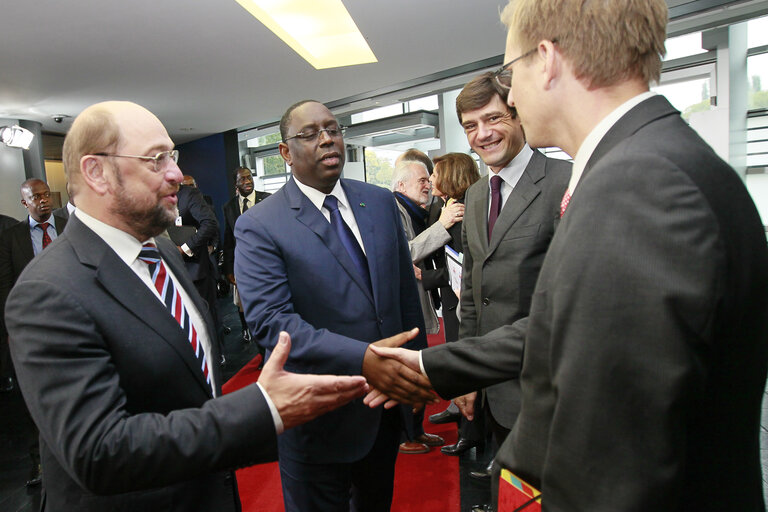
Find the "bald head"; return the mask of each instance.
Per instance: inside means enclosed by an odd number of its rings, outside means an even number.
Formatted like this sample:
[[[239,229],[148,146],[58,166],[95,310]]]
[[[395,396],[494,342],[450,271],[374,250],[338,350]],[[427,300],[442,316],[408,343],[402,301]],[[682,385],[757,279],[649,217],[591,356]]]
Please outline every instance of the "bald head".
[[[78,208],[104,222],[127,232],[142,241],[163,231],[176,218],[176,192],[183,176],[170,153],[174,146],[165,128],[156,116],[140,105],[123,101],[110,101],[93,105],[85,109],[74,121],[64,143],[64,161],[67,177],[75,192]]]

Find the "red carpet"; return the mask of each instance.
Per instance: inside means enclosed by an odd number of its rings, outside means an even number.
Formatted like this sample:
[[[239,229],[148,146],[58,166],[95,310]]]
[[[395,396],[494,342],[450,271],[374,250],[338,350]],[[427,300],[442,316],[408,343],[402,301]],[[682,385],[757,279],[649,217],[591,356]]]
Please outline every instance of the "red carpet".
[[[397,460],[394,487],[394,496],[391,511],[396,512],[459,512],[460,500],[458,458],[442,455],[439,448],[432,448],[430,453],[415,455],[399,455]],[[243,512],[284,512],[278,466],[276,462],[248,467],[237,471],[237,477]],[[223,387],[223,393],[232,392],[256,381],[260,373],[257,368],[261,358],[257,356],[226,383]],[[424,427],[427,432],[439,435],[445,439],[447,444],[454,444],[457,439],[457,430],[455,424],[433,425],[426,419],[429,415],[441,411],[448,405],[445,401],[426,408]],[[442,342],[442,335],[428,336],[430,346]]]

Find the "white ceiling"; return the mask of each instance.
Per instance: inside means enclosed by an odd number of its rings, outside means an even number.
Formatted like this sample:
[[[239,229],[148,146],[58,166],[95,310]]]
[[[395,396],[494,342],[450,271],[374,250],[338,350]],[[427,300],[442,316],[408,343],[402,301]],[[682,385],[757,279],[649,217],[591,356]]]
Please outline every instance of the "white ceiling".
[[[503,54],[505,35],[498,13],[508,0],[343,0],[378,59],[378,63],[326,70],[315,70],[233,0],[82,0],[60,1],[22,0],[5,3],[0,14],[0,117],[41,121],[45,132],[66,133],[72,119],[56,124],[51,117],[56,114],[76,115],[85,107],[100,100],[123,99],[137,102],[157,114],[177,143],[232,129],[277,120],[291,103],[308,97],[328,103]]]

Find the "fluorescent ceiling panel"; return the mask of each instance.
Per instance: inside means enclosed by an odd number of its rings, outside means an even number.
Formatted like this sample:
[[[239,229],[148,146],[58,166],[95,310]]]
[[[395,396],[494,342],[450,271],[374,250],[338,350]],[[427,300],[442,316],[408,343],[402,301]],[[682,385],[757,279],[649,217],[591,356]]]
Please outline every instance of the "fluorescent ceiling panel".
[[[316,69],[321,69],[377,62],[376,58],[348,12],[340,0],[235,0],[273,32]]]

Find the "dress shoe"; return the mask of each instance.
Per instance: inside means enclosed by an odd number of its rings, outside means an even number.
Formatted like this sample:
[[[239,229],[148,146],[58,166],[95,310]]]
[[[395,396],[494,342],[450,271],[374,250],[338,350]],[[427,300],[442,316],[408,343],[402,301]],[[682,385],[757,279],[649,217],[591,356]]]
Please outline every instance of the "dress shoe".
[[[14,388],[14,382],[12,377],[8,377],[0,379],[0,392],[9,392],[13,390]]]
[[[252,339],[251,335],[248,329],[247,328],[242,330],[242,339],[244,343],[249,343]]]
[[[26,487],[31,487],[35,486],[40,485],[42,481],[42,477],[41,466],[38,464],[34,466],[30,472],[30,477],[25,483]]]
[[[405,442],[400,444],[399,448],[399,452],[405,454],[421,454],[429,452],[430,450],[428,446],[422,443],[418,442]]]
[[[445,441],[442,437],[431,434],[425,433],[415,438],[415,442],[421,443],[429,447],[435,447],[445,445]]]
[[[461,413],[453,413],[447,409],[442,412],[434,414],[429,416],[429,421],[434,424],[443,424],[452,422],[456,422],[458,423],[461,417]]]
[[[470,508],[471,512],[493,512],[494,510],[492,506],[487,504],[483,504],[479,505],[474,505]]]
[[[470,477],[476,480],[489,481],[491,477],[491,471],[487,468],[479,471],[472,471],[469,473]]]
[[[460,438],[456,444],[442,447],[441,451],[443,454],[456,456],[460,455],[465,452],[474,447],[478,444],[476,441],[472,441],[464,438]]]

